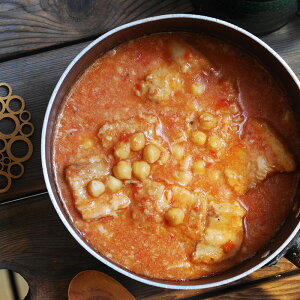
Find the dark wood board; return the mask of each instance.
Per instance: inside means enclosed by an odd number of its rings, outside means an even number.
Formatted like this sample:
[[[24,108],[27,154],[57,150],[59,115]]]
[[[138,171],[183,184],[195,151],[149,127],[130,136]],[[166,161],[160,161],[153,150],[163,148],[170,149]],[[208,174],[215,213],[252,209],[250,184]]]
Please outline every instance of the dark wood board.
[[[44,182],[41,168],[40,153],[40,140],[42,124],[46,107],[54,87],[64,70],[71,61],[89,42],[87,42],[74,45],[29,56],[1,63],[0,66],[0,82],[5,81],[12,85],[14,93],[23,97],[26,101],[28,110],[32,112],[32,121],[36,129],[33,137],[34,151],[33,157],[29,161],[25,163],[25,173],[23,178],[14,181],[11,190],[4,194],[0,195],[0,202],[21,197],[45,190]],[[282,56],[292,68],[298,77],[300,77],[300,38],[299,34],[300,30],[300,17],[296,17],[293,21],[279,30],[269,35],[262,38]]]
[[[7,268],[18,272],[28,281],[31,291],[31,299],[44,300],[67,299],[67,290],[68,284],[72,277],[82,270],[91,269],[99,270],[113,277],[121,283],[138,299],[183,299],[197,294],[197,300],[215,296],[232,291],[236,291],[236,297],[231,294],[230,299],[240,299],[241,292],[245,297],[249,297],[252,293],[242,292],[238,288],[244,288],[250,281],[254,290],[261,281],[266,285],[266,292],[271,288],[275,290],[277,295],[284,293],[291,296],[300,295],[300,272],[284,258],[275,266],[263,268],[245,279],[226,288],[222,287],[203,290],[180,291],[157,288],[137,282],[122,275],[96,260],[83,249],[72,237],[67,231],[57,215],[47,194],[33,197],[25,201],[18,201],[0,206],[0,234],[1,238],[0,249],[0,268]],[[280,272],[286,274],[283,280],[276,281]]]
[[[189,0],[128,0],[124,1],[114,0],[34,0],[0,0],[0,31],[1,35],[0,44],[0,59],[6,59],[13,56],[35,50],[41,49],[47,47],[51,47],[94,37],[113,28],[131,21],[151,16],[172,13],[189,13],[193,11],[193,6]]]

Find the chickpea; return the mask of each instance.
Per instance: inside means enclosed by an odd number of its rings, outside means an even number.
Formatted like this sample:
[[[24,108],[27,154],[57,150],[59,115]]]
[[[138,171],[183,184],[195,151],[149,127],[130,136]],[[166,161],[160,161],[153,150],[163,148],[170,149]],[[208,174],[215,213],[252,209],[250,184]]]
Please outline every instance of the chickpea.
[[[93,140],[89,138],[88,138],[84,139],[84,140],[82,144],[82,147],[85,149],[90,149],[94,144]]]
[[[92,180],[88,183],[87,188],[87,190],[89,194],[93,197],[98,197],[102,194],[103,194],[105,190],[105,186],[101,181],[97,180]]]
[[[117,143],[114,150],[114,154],[117,158],[122,159],[127,159],[130,154],[130,147],[129,143],[128,143],[121,142]]]
[[[176,176],[178,180],[181,184],[185,186],[186,185],[190,183],[193,177],[191,172],[187,171],[177,171],[176,174]]]
[[[152,144],[148,144],[144,149],[143,156],[145,160],[149,163],[153,163],[157,161],[159,158],[161,153],[160,149],[156,146]]]
[[[217,124],[217,118],[213,115],[211,113],[205,112],[201,114],[199,118],[199,124],[200,128],[204,130],[208,130],[214,128]]]
[[[121,179],[131,179],[132,171],[131,165],[130,162],[125,161],[121,160],[123,161],[119,161],[113,168],[113,172],[116,178]]]
[[[223,147],[224,143],[222,139],[215,135],[214,135],[208,138],[208,148],[213,151],[217,151],[221,149]]]
[[[199,160],[195,162],[194,163],[192,167],[193,172],[200,175],[204,175],[205,171],[205,162],[203,160]]]
[[[224,171],[225,176],[230,185],[233,185],[237,183],[238,175],[233,170],[226,168]]]
[[[130,141],[130,146],[132,151],[138,151],[142,149],[145,145],[145,135],[142,133],[136,133],[132,135]]]
[[[220,180],[221,176],[221,174],[220,170],[214,169],[210,169],[208,173],[209,179],[213,181],[217,181]]]
[[[106,182],[106,186],[108,190],[114,193],[119,191],[122,187],[123,184],[122,181],[110,175],[109,177],[108,175],[108,178]]]
[[[136,178],[140,179],[144,179],[148,177],[150,173],[150,166],[147,162],[143,161],[137,161],[133,163],[133,174]]]
[[[177,159],[181,159],[183,157],[184,153],[184,147],[181,145],[176,144],[176,146],[175,144],[172,148],[172,152],[175,158]]]
[[[206,141],[207,137],[205,133],[201,131],[193,131],[191,135],[191,138],[192,142],[198,145],[204,145]]]
[[[199,95],[203,94],[206,88],[206,86],[204,84],[200,83],[193,83],[191,87],[192,92],[195,96],[199,96]]]
[[[183,223],[183,222],[185,215],[183,210],[179,208],[170,208],[165,214],[165,218],[168,222],[170,225],[175,226],[179,225],[179,224]]]

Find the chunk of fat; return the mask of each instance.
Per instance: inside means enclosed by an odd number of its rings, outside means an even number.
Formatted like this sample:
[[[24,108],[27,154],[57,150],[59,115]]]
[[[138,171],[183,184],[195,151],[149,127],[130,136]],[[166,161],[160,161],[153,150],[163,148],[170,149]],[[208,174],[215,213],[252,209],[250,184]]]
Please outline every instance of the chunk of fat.
[[[267,168],[273,169],[273,171],[282,172],[291,172],[295,170],[296,164],[293,156],[279,136],[275,131],[267,122],[261,119],[250,119],[246,126],[246,133],[245,142],[248,148],[249,148],[249,153],[253,155],[256,159],[258,171]],[[266,162],[264,163],[261,159],[257,160],[260,152],[264,153]],[[265,151],[261,150],[260,147],[264,147]],[[254,151],[250,151],[250,150],[254,149]]]
[[[181,71],[184,73],[193,71],[198,72],[201,70],[211,68],[212,66],[208,59],[205,56],[195,49],[189,44],[183,40],[173,40],[169,43],[168,48],[169,54],[175,64],[181,65]]]
[[[175,41],[171,41],[171,43],[169,45],[169,49],[171,56],[174,60],[178,60],[176,59],[183,57],[184,55],[188,50],[187,46],[183,42]]]
[[[148,115],[144,114],[139,116],[130,118],[126,120],[120,120],[112,122],[107,122],[99,129],[98,134],[99,139],[102,141],[102,144],[106,149],[111,148],[119,141],[122,135],[126,134],[130,135],[136,132],[142,132],[148,137],[153,137],[158,129],[159,125],[159,121],[157,117],[153,115]]]
[[[172,206],[180,208],[186,213],[186,217],[181,227],[184,234],[193,239],[199,239],[203,235],[206,223],[207,211],[207,203],[209,196],[205,193],[201,191],[190,191],[184,188],[177,186],[172,186]]]
[[[196,203],[197,198],[195,194],[184,188],[178,186],[174,186],[172,187],[173,201],[173,205],[180,208],[185,209],[189,208]]]
[[[138,219],[141,221],[146,221],[150,219],[155,222],[159,222],[162,221],[163,216],[166,211],[170,206],[169,201],[165,194],[165,186],[158,182],[153,181],[149,179],[144,179],[141,185],[137,185],[136,192],[133,193],[133,197],[132,214],[134,219]]]
[[[248,189],[257,186],[255,185],[264,180],[270,173],[279,172],[291,172],[295,170],[296,164],[292,154],[289,151],[275,131],[263,120],[255,119],[248,119],[242,139],[242,145],[232,148],[228,157],[225,158],[225,166],[224,173],[227,183],[240,195],[245,194]]]
[[[168,65],[164,64],[159,67],[152,70],[147,74],[145,78],[138,83],[137,87],[134,88],[136,95],[142,98],[145,98],[156,103],[163,105],[169,104],[175,100],[175,92],[184,90],[184,74],[192,72],[197,73],[211,68],[211,65],[207,58],[200,53],[196,51],[184,41],[179,40],[177,41],[173,41],[168,45],[168,49],[171,61]],[[189,59],[185,58],[188,53]]]
[[[107,216],[114,216],[118,210],[128,207],[130,203],[129,197],[121,191],[118,193],[112,195],[105,193],[98,197],[92,198],[88,193],[86,187],[89,181],[96,179],[101,179],[106,177],[109,173],[109,165],[103,161],[100,163],[76,164],[71,165],[66,168],[66,178],[71,188],[76,208],[82,215],[83,219],[88,220],[95,219]]]
[[[160,104],[166,104],[170,102],[175,92],[183,89],[183,84],[184,84],[183,80],[177,70],[169,66],[162,66],[158,68],[153,70],[152,70],[140,84],[136,90],[136,94],[141,97],[145,97],[152,101],[157,102]]]
[[[244,235],[243,218],[245,214],[245,210],[237,201],[231,202],[218,202],[212,201],[210,204],[210,216],[208,219],[207,226],[205,230],[203,238],[199,241],[193,254],[193,261],[197,263],[204,263],[209,264],[218,263],[227,259],[235,255],[240,250]]]

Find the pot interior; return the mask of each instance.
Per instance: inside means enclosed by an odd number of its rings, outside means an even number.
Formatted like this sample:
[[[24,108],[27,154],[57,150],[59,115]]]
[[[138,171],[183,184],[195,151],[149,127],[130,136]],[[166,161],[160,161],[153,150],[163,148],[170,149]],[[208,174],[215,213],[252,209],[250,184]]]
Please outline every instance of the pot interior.
[[[45,121],[46,130],[44,143],[46,170],[48,174],[48,189],[51,189],[53,194],[52,201],[55,202],[60,217],[68,223],[68,228],[80,243],[91,253],[97,258],[106,263],[107,259],[94,252],[73,225],[58,194],[54,179],[54,173],[52,167],[52,153],[53,129],[65,96],[78,78],[88,66],[105,52],[126,41],[149,34],[163,32],[178,31],[209,34],[225,40],[238,46],[257,58],[282,85],[289,96],[290,103],[294,111],[296,116],[300,116],[300,91],[296,81],[281,62],[268,50],[261,44],[239,30],[233,27],[229,27],[222,22],[214,19],[188,15],[171,15],[169,16],[157,17],[132,23],[133,25],[124,27],[120,30],[114,30],[108,34],[103,38],[96,40],[91,47],[80,56],[76,58],[76,63],[72,62],[69,71],[65,72],[65,78],[58,84],[57,89],[54,93],[50,102],[51,108],[48,120]],[[288,243],[285,243],[299,224],[299,188],[294,198],[294,207],[290,212],[285,223],[270,243],[253,257],[245,261],[241,264],[227,271],[212,277],[183,282],[150,279],[142,276],[138,276],[120,267],[115,267],[117,270],[138,280],[163,287],[180,288],[192,288],[207,287],[214,285],[224,284],[234,279],[238,279],[246,275],[255,269],[268,262],[277,255]],[[299,119],[297,125],[299,129]]]

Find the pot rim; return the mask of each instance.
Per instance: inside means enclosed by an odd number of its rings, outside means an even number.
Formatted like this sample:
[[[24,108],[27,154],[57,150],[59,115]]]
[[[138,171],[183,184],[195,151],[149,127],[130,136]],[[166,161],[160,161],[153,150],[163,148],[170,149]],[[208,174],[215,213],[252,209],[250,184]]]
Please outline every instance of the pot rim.
[[[295,236],[300,229],[300,222],[281,246],[269,256],[261,262],[248,270],[230,278],[211,283],[194,285],[177,285],[175,280],[173,284],[156,282],[155,279],[147,279],[122,268],[103,257],[82,240],[78,233],[72,227],[59,206],[55,195],[52,189],[47,168],[46,147],[46,136],[49,118],[53,103],[61,86],[67,75],[73,67],[83,55],[96,45],[109,36],[124,29],[147,22],[156,21],[167,19],[187,19],[185,18],[203,20],[217,23],[235,30],[246,36],[262,46],[276,58],[281,63],[292,78],[300,90],[300,82],[295,74],[285,61],[271,47],[254,35],[247,31],[231,23],[215,18],[193,14],[167,14],[158,16],[146,18],[131,22],[117,27],[102,35],[92,42],[79,52],[64,71],[54,89],[48,104],[44,119],[41,138],[41,156],[43,173],[46,186],[48,192],[53,205],[62,222],[78,243],[95,258],[113,269],[130,278],[146,284],[162,288],[182,290],[201,289],[215,287],[230,283],[238,280],[250,274],[264,266],[270,262],[280,254],[285,249]]]

